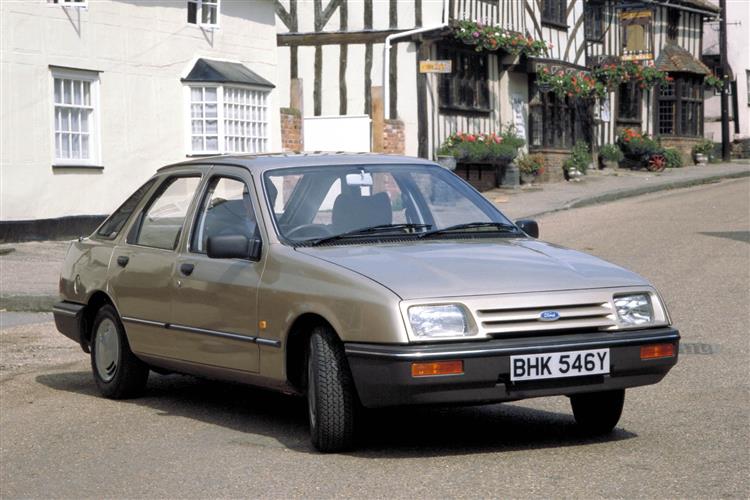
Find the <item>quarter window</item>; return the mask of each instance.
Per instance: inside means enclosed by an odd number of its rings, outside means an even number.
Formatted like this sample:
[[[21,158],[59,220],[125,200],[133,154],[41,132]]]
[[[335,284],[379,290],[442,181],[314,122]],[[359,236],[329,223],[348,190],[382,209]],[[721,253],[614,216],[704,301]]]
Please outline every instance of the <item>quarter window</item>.
[[[108,239],[114,239],[120,232],[140,201],[151,188],[155,182],[155,179],[151,179],[137,190],[104,222],[97,232],[98,236]]]
[[[190,86],[190,154],[245,153],[255,153],[268,151],[268,92],[245,87],[225,85],[221,86]]]
[[[142,214],[135,241],[139,245],[170,250],[176,249],[189,207],[200,181],[200,177],[195,177],[176,177],[165,181],[154,198]]]
[[[244,182],[229,178],[216,177],[210,182],[203,200],[193,233],[191,245],[191,250],[198,253],[206,253],[208,237],[227,235],[240,235],[250,239],[257,237],[258,233],[257,221],[248,187]]]
[[[188,23],[206,27],[218,27],[219,5],[219,0],[187,0],[187,13]]]
[[[53,83],[53,123],[54,165],[59,166],[69,165],[76,166],[98,165],[98,125],[97,121],[98,101],[98,74],[91,72],[57,69],[52,69]]]

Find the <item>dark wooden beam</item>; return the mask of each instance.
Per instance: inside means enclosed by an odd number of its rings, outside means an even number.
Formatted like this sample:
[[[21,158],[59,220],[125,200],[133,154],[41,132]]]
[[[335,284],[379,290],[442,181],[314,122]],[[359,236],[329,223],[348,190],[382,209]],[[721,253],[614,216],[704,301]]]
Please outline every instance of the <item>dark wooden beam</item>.
[[[314,79],[313,96],[314,116],[320,116],[322,112],[322,47],[315,47],[314,62]]]
[[[418,144],[418,156],[422,158],[429,158],[428,132],[427,127],[428,120],[427,111],[427,74],[419,72],[419,61],[429,59],[429,45],[421,42],[417,42],[417,58],[415,71],[417,72],[417,122]]]
[[[372,95],[371,97],[372,82],[373,48],[373,43],[367,43],[365,49],[364,88],[365,86],[364,114],[370,115],[372,110]],[[364,26],[365,30],[372,31],[373,21],[373,0],[364,0]]]
[[[348,54],[348,45],[344,44],[340,45],[339,70],[339,99],[340,103],[339,108],[339,115],[347,115],[347,96],[346,73]],[[340,18],[340,31],[348,31],[348,6],[347,2],[342,2],[339,10]]]
[[[277,46],[315,46],[328,45],[351,44],[384,43],[386,36],[406,31],[402,29],[388,29],[386,30],[368,30],[344,32],[343,31],[329,32],[319,32],[287,33],[277,34]]]

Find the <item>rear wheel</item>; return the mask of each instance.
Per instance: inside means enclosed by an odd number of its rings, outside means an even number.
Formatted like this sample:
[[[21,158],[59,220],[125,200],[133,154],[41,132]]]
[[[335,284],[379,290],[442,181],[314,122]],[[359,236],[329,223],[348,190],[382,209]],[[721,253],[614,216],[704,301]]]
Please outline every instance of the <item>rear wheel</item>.
[[[321,326],[313,331],[309,341],[307,365],[307,385],[308,413],[312,443],[320,452],[334,452],[343,451],[352,447],[354,443],[354,425],[356,405],[356,396],[353,380],[348,366],[342,344],[330,328]]]
[[[133,354],[129,347],[124,329],[114,308],[110,305],[105,305],[98,311],[94,321],[92,335],[91,358],[92,369],[95,382],[102,395],[108,398],[119,399],[134,397],[140,394],[145,387],[149,373],[149,368]]]
[[[576,422],[581,431],[589,435],[600,435],[609,433],[614,429],[620,418],[624,404],[625,389],[612,391],[578,394],[570,397],[571,404]]]

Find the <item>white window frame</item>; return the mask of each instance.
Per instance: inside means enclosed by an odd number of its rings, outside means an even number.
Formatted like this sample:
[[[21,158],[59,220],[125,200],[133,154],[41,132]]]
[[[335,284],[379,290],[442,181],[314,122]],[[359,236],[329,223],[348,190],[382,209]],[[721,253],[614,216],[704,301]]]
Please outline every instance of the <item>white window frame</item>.
[[[192,23],[188,22],[188,24],[193,24],[202,28],[207,29],[215,30],[219,29],[220,24],[221,4],[221,0],[187,0],[186,5],[186,9],[188,4],[196,4],[196,22]],[[203,9],[206,4],[215,5],[216,11],[216,23],[206,23],[202,22],[203,14]]]
[[[259,138],[265,141],[264,151],[235,152],[239,154],[250,154],[268,152],[270,143],[270,128],[271,124],[269,103],[270,99],[270,89],[260,86],[240,84],[223,84],[212,82],[191,82],[184,86],[185,140],[187,156],[199,156],[235,153],[227,150],[226,146],[225,119],[225,106],[224,89],[228,87],[264,93],[265,97],[265,122],[259,122],[265,124],[266,134]],[[192,88],[217,88],[217,110],[218,150],[194,150],[192,144],[192,93]]]
[[[54,167],[101,167],[100,120],[100,81],[99,72],[64,68],[50,67],[49,89],[50,101],[51,149],[52,163]],[[58,158],[56,148],[56,112],[57,104],[55,100],[55,82],[58,78],[90,82],[90,99],[92,111],[90,115],[89,132],[89,159]]]

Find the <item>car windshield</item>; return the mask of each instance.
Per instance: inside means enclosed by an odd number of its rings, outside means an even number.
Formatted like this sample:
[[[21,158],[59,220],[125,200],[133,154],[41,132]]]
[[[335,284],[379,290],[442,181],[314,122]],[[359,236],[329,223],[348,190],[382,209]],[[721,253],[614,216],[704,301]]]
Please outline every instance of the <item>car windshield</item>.
[[[431,165],[385,165],[303,167],[270,170],[264,175],[265,192],[281,239],[293,245],[312,245],[349,240],[375,240],[393,238],[453,237],[471,235],[491,236],[506,233],[517,233],[516,228],[488,201],[455,175],[440,167]]]

